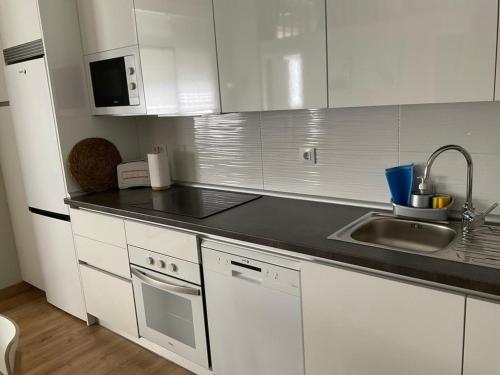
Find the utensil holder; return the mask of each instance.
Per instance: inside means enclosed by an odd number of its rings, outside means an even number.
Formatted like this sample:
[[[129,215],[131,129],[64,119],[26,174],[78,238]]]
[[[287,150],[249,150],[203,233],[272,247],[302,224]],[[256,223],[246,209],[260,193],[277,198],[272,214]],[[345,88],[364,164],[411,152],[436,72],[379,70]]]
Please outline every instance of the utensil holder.
[[[395,216],[424,220],[429,221],[448,221],[448,211],[452,206],[454,201],[452,197],[450,203],[446,207],[442,208],[418,208],[410,207],[399,205],[392,203],[393,207],[393,212]]]

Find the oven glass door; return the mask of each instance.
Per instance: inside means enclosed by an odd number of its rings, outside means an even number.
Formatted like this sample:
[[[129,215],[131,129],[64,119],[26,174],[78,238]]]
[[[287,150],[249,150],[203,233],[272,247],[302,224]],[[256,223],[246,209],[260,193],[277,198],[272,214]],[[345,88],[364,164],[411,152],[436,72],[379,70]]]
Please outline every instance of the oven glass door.
[[[132,275],[138,318],[140,336],[207,368],[209,367],[208,358],[206,333],[203,304],[202,291],[201,287],[181,281],[141,267],[132,266]]]
[[[94,95],[95,107],[129,106],[130,104],[128,85],[126,72],[125,57],[115,58],[90,62],[90,71],[93,94]]]

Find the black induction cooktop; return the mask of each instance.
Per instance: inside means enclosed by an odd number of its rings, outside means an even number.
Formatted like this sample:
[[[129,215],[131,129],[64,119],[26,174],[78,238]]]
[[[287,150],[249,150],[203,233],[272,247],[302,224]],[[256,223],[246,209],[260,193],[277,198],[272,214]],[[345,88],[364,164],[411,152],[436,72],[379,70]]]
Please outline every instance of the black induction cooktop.
[[[151,201],[133,204],[130,206],[151,210],[158,211],[190,217],[202,219],[262,197],[258,195],[215,190],[185,187],[173,187],[165,191],[153,193]]]

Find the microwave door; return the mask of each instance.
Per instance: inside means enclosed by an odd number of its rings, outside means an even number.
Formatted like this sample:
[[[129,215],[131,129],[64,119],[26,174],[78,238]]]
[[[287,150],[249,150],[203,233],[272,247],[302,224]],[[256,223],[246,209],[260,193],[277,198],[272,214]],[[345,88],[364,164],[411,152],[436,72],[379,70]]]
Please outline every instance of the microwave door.
[[[128,84],[127,80],[125,58],[123,57],[109,59],[96,61],[90,63],[90,70],[93,94],[96,108],[108,107],[129,106],[130,104]]]

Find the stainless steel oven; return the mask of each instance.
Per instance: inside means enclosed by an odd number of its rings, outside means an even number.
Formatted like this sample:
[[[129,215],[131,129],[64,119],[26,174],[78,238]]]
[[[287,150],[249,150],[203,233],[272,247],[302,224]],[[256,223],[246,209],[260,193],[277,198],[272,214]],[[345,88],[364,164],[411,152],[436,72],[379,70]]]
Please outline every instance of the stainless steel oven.
[[[145,101],[142,80],[138,47],[134,46],[88,55],[85,57],[90,93],[91,106],[93,114],[104,115],[112,115],[145,114]]]
[[[196,264],[135,247],[129,246],[133,285],[136,304],[140,336],[202,366],[209,368],[206,330],[200,267]]]

